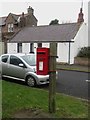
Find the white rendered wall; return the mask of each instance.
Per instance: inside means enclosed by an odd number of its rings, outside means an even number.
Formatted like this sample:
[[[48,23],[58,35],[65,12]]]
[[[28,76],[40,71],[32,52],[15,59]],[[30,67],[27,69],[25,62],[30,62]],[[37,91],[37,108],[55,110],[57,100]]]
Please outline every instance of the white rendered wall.
[[[36,55],[36,50],[38,45],[36,44],[38,43],[34,43],[34,52]]]
[[[74,51],[74,44],[75,46],[74,42],[71,42],[70,45],[70,64],[74,64],[74,56],[75,58]]]
[[[79,51],[82,47],[87,47],[88,45],[88,27],[86,23],[83,23],[78,32],[75,38],[74,39],[75,43],[74,44],[74,57],[76,57]]]
[[[43,43],[42,46],[43,47],[49,48],[50,46],[50,44],[48,43]]]
[[[57,50],[57,54],[58,58],[57,61],[59,62],[63,62],[68,63],[68,59],[69,47],[68,43],[58,43]]]
[[[22,53],[29,53],[30,51],[30,43],[22,43]]]
[[[7,43],[7,53],[17,53],[17,43]]]

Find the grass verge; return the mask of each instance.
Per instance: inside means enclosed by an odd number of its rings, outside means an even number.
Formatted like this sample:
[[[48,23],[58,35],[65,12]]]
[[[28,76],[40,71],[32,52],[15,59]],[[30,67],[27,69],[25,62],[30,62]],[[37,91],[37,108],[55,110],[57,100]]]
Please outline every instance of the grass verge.
[[[3,118],[9,118],[13,117],[14,114],[18,111],[24,109],[29,109],[33,108],[42,109],[44,113],[48,113],[48,91],[42,90],[43,89],[33,88],[26,86],[14,83],[6,81],[3,81],[2,84],[2,115]],[[50,114],[51,117],[68,118],[87,118],[88,116],[88,103],[85,101],[80,100],[73,97],[62,95],[64,94],[56,94],[56,113],[54,114]]]

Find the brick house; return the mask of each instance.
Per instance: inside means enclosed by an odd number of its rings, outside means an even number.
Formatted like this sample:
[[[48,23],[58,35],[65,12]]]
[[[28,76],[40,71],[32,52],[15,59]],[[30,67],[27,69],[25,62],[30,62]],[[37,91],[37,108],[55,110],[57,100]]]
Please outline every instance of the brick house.
[[[2,42],[4,42],[4,52],[7,53],[7,40],[11,38],[14,34],[21,30],[23,27],[28,26],[37,26],[37,23],[38,21],[34,15],[34,9],[33,8],[29,6],[28,10],[27,8],[27,12],[25,15],[23,11],[22,14],[17,15],[12,13],[9,13],[8,16],[2,17],[0,17],[0,26],[2,37]],[[22,44],[18,44],[18,47],[22,46],[20,45]]]

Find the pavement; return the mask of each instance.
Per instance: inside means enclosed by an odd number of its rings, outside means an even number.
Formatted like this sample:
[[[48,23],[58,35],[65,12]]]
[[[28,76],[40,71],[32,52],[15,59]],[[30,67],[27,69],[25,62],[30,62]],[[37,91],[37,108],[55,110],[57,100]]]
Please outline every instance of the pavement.
[[[86,66],[76,65],[72,64],[74,65],[62,64],[57,63],[57,69],[61,70],[59,69],[64,70],[71,70],[85,72],[90,72],[90,66]]]

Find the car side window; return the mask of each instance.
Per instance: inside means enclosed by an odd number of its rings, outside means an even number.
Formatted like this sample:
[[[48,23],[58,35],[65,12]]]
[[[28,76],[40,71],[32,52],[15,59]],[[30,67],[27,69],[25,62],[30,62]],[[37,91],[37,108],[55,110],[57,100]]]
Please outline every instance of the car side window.
[[[13,65],[19,66],[19,64],[23,64],[24,66],[24,64],[18,57],[11,55],[10,58],[10,64],[14,64]]]
[[[5,63],[7,62],[9,55],[4,55],[6,56],[2,56],[1,61]]]

